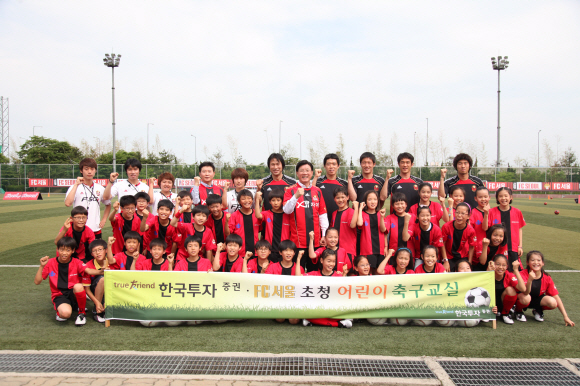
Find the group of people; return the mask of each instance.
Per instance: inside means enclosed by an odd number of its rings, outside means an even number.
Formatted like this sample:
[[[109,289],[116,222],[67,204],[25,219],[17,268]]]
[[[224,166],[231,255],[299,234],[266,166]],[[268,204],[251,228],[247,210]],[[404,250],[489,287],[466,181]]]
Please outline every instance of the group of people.
[[[136,159],[127,159],[124,168],[128,179],[119,181],[117,172],[112,173],[105,188],[94,181],[97,165],[92,158],[83,159],[79,165],[81,175],[66,193],[65,204],[73,209],[56,237],[57,258],[42,257],[35,279],[37,285],[48,277],[57,321],[64,321],[71,317],[74,308],[78,309],[77,325],[84,325],[87,296],[94,304],[93,319],[104,323],[104,270],[213,271],[264,274],[320,276],[353,276],[480,271],[495,270],[497,317],[508,324],[527,321],[523,311],[531,307],[535,319],[543,322],[543,310],[559,308],[567,325],[572,325],[550,276],[543,270],[544,258],[540,251],[530,251],[527,255],[527,269],[522,269],[524,219],[520,210],[512,206],[512,190],[504,187],[495,192],[496,207],[490,208],[491,195],[482,180],[470,174],[473,161],[468,154],[458,154],[452,161],[458,175],[446,180],[447,169],[442,169],[440,183],[432,202],[433,186],[410,174],[415,158],[407,151],[398,155],[399,174],[394,176],[390,168],[385,178],[374,174],[375,156],[365,151],[360,157],[361,175],[349,169],[347,181],[337,176],[341,159],[335,154],[325,155],[323,162],[325,176],[306,159],[296,163],[296,180],[284,174],[285,162],[282,155],[273,152],[266,161],[271,175],[256,182],[256,192],[246,188],[249,176],[246,170],[239,168],[231,172],[231,180],[222,187],[214,184],[215,168],[211,162],[202,162],[191,189],[175,192],[175,177],[167,171],[143,184],[139,179],[142,164]],[[353,326],[350,320],[315,319],[302,321],[304,325]],[[101,231],[108,219],[114,235],[104,241]],[[299,319],[290,319],[291,324],[299,323]],[[101,205],[106,205],[101,218]]]

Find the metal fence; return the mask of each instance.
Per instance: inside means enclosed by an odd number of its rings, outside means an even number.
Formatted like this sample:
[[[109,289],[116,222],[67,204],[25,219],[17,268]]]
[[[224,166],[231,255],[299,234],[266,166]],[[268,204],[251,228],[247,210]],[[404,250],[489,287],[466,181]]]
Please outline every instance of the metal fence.
[[[68,164],[0,164],[0,187],[6,191],[19,191],[36,190],[44,192],[65,192],[67,188],[31,188],[28,184],[28,178],[59,179],[76,179],[80,174],[78,165]],[[514,168],[474,167],[470,173],[484,180],[498,182],[580,182],[580,167],[545,168],[529,167]],[[163,172],[170,172],[177,178],[192,178],[198,175],[198,164],[149,164],[142,167],[140,178],[156,177]],[[416,167],[412,168],[412,174],[426,181],[436,181],[440,179],[441,166],[432,166],[428,167]],[[261,179],[269,174],[268,168],[264,164],[260,165],[246,165],[245,168],[248,172],[250,179]],[[113,171],[113,164],[99,164],[95,178],[107,179]],[[235,167],[216,168],[216,178],[229,179],[232,171]],[[341,166],[338,172],[339,177],[346,179],[349,169],[355,170],[358,175],[361,171],[359,166]],[[397,166],[375,166],[374,174],[385,176],[388,169],[393,169],[396,175],[399,171]],[[284,173],[295,178],[296,175],[294,165],[287,165]],[[121,178],[127,178],[121,164],[116,166]],[[453,168],[448,166],[447,178],[453,177],[457,173]]]

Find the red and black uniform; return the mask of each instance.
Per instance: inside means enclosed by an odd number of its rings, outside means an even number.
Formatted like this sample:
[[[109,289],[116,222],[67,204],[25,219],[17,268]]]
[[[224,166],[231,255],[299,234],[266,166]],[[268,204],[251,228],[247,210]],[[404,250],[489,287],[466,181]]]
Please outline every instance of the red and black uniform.
[[[225,243],[226,234],[226,230],[229,225],[225,214],[222,210],[222,217],[219,219],[215,219],[211,213],[205,225],[211,229],[215,240],[217,244],[221,243]]]
[[[280,213],[276,213],[268,210],[261,212],[262,216],[262,223],[263,229],[262,238],[270,243],[272,247],[272,254],[270,257],[271,262],[277,262],[281,260],[279,246],[281,241],[290,239],[290,216],[282,212]]]
[[[465,197],[464,202],[468,203],[472,209],[477,207],[477,203],[475,200],[475,193],[477,188],[481,186],[485,186],[482,180],[477,177],[472,175],[468,175],[468,179],[464,180],[461,180],[458,175],[457,175],[444,181],[444,185],[445,195],[447,196],[451,187],[457,185],[463,188],[465,192]]]
[[[352,219],[356,212],[351,208],[348,208],[342,211],[336,210],[333,214],[330,222],[330,226],[336,228],[339,234],[339,247],[344,248],[349,256],[351,260],[356,256],[357,235],[357,229],[350,226]]]
[[[256,218],[254,209],[250,214],[244,214],[238,208],[231,216],[229,222],[229,229],[230,233],[239,235],[242,239],[243,243],[239,251],[239,256],[244,256],[246,252],[250,252],[255,256],[255,245],[259,240],[259,233],[262,220]]]
[[[409,212],[412,206],[419,203],[420,199],[418,185],[424,182],[423,180],[417,177],[411,175],[409,178],[404,178],[400,175],[390,178],[387,183],[388,197],[390,197],[395,193],[404,193],[407,200],[407,206],[406,211]],[[390,213],[393,214],[394,210],[393,204],[391,199],[390,209]]]
[[[178,262],[173,270],[176,271],[194,271],[205,272],[212,271],[212,266],[211,262],[207,259],[202,257],[198,257],[197,261],[191,262],[187,259],[183,259]]]
[[[385,275],[390,275],[401,274],[395,269],[397,268],[389,264],[385,267]],[[403,274],[415,274],[415,271],[411,269],[409,269]]]
[[[277,262],[279,263],[274,263],[270,264],[266,270],[265,274],[284,275],[290,275],[294,276],[295,274],[296,263],[293,262],[291,267],[290,268],[286,268],[281,265],[281,262]],[[301,272],[304,276],[304,268],[300,267]]]
[[[196,231],[194,224],[178,223],[177,231],[174,235],[174,242],[176,242],[178,246],[178,253],[175,259],[177,261],[189,257],[186,248],[184,247],[184,243],[187,237],[195,235],[201,239],[202,243],[200,251],[200,255],[204,255],[206,251],[216,251],[217,247],[211,229],[205,226],[202,231]]]
[[[152,216],[150,215],[147,219],[147,224],[149,227],[144,236],[144,250],[150,250],[149,245],[152,240],[158,238],[165,240],[167,244],[167,247],[165,253],[170,255],[171,251],[173,242],[176,231],[176,228],[170,225],[169,222],[165,227],[161,224],[158,216]]]
[[[464,229],[457,229],[455,226],[455,221],[449,221],[442,228],[442,235],[451,271],[453,271],[456,266],[461,259],[467,259],[469,255],[469,247],[471,246],[475,247],[477,244],[477,238],[475,234],[475,231],[471,225],[467,224]]]
[[[469,220],[469,224],[474,228],[478,240],[477,245],[475,248],[475,252],[474,257],[480,257],[482,250],[482,244],[483,240],[486,236],[486,232],[483,228],[484,212],[477,207],[472,208]],[[488,224],[489,222],[489,215],[488,217]]]
[[[314,230],[314,246],[318,247],[322,236],[319,215],[326,215],[326,205],[321,190],[317,187],[304,188],[304,194],[297,199],[293,212],[289,214],[290,224],[290,239],[295,243],[298,248],[308,248],[309,242],[309,232]],[[293,198],[296,192],[301,186],[296,184],[286,190],[283,201],[284,206]]]
[[[124,235],[129,231],[133,231],[137,232],[141,235],[140,228],[141,221],[138,216],[134,215],[132,220],[127,220],[120,214],[116,214],[114,219],[111,223],[113,230],[113,236],[116,240],[112,247],[113,254],[125,251],[125,246]],[[141,249],[143,246],[143,242],[141,242]]]
[[[89,249],[90,243],[95,240],[95,236],[93,231],[87,226],[84,226],[82,230],[78,231],[74,230],[74,226],[71,224],[70,228],[68,229],[63,237],[71,237],[76,240],[77,246],[76,250],[75,250],[72,255],[73,258],[77,258],[85,262],[92,259],[91,253]],[[58,250],[57,248],[56,256],[59,256]],[[61,232],[64,228],[64,225],[60,230]]]
[[[290,186],[294,185],[297,181],[289,176],[283,175],[282,176],[281,180],[277,181],[273,179],[272,174],[263,179],[263,184],[261,189],[263,200],[263,210],[271,210],[272,208],[269,201],[269,193],[274,190],[284,191]]]
[[[228,258],[227,252],[220,252],[219,258],[220,268],[217,272],[224,272],[241,273],[243,266],[243,257],[239,255],[232,263]]]
[[[336,251],[337,259],[336,264],[334,269],[342,273],[344,265],[347,265],[347,269],[349,272],[352,268],[353,261],[352,260],[344,248],[339,247]],[[316,257],[311,259],[313,264],[317,264],[319,258],[322,254],[327,248],[322,247],[315,250]]]
[[[83,283],[84,272],[86,267],[80,260],[71,258],[69,262],[65,263],[59,262],[57,257],[48,260],[47,264],[43,267],[42,276],[43,280],[49,279],[49,283],[51,292],[51,300],[56,311],[61,304],[70,304],[72,308],[77,303],[79,313],[85,314],[86,296],[84,291],[74,294],[73,289],[74,285],[78,283]]]
[[[516,289],[518,281],[516,277],[513,273],[506,271],[502,279],[500,280],[495,280],[495,290],[496,304],[497,308],[503,315],[507,315],[517,301],[517,295],[511,296],[505,295],[502,302],[502,294],[508,287],[512,287]]]
[[[417,267],[414,272],[417,274],[428,273],[444,273],[445,271],[445,269],[443,265],[437,262],[435,265],[433,270],[429,272],[425,270],[425,264],[422,264]]]
[[[397,250],[400,248],[407,248],[412,251],[414,250],[413,229],[412,225],[416,222],[416,218],[412,215],[408,225],[408,230],[409,238],[407,242],[403,241],[403,233],[405,220],[405,216],[399,216],[395,214],[391,214],[384,218],[385,224],[389,238],[388,248],[391,249]],[[413,257],[417,257],[414,254]]]
[[[359,227],[360,231],[360,237],[358,242],[360,246],[360,255],[366,256],[372,268],[376,268],[381,263],[384,258],[385,234],[381,231],[379,221],[381,221],[379,213],[370,214],[363,210],[362,214],[363,220],[363,225]]]
[[[258,258],[252,258],[254,259],[250,259],[247,263],[247,272],[250,273],[262,273],[262,269],[264,269],[258,263]]]
[[[178,222],[191,223],[193,222],[192,215],[192,211],[186,212],[179,211],[175,217],[178,218]]]
[[[421,228],[419,223],[413,223],[412,228],[412,232],[413,248],[414,254],[413,256],[417,259],[421,259],[421,254],[424,248],[429,245],[432,245],[439,248],[443,246],[443,241],[441,229],[437,225],[430,223],[429,229],[425,231]]]
[[[522,309],[532,308],[538,311],[552,309],[550,308],[541,306],[541,301],[546,295],[553,297],[559,294],[559,292],[556,287],[551,276],[543,272],[540,278],[533,280],[530,293],[531,301],[528,305],[522,304],[518,301],[516,305],[516,312],[521,312]],[[529,272],[523,269],[520,273],[526,286],[529,279]]]
[[[348,182],[345,180],[337,177],[335,180],[330,179],[326,176],[322,176],[317,180],[316,185],[321,191],[325,201],[327,210],[327,214],[329,223],[330,223],[333,217],[334,212],[338,210],[338,206],[336,204],[334,200],[334,190],[338,187],[342,186],[348,189]]]
[[[214,194],[222,197],[224,193],[224,189],[223,188],[212,183],[210,187],[202,181],[198,187],[193,187],[190,191],[194,199],[194,206],[201,205],[207,205],[206,201],[209,194]],[[196,204],[196,198],[195,194],[198,193],[194,191],[198,188],[199,200]]]
[[[109,269],[114,270],[130,270],[134,260],[135,262],[142,258],[146,257],[143,255],[139,255],[137,259],[135,260],[133,256],[129,255],[125,252],[120,252],[114,255],[115,263],[109,266]]]
[[[519,230],[526,225],[522,212],[518,209],[511,206],[509,210],[505,211],[500,210],[499,206],[491,209],[488,215],[489,226],[501,224],[506,228],[505,237],[507,238],[508,260],[508,270],[513,271],[512,262],[516,260],[520,260],[520,270],[522,266],[520,258],[518,256],[518,248],[521,242],[519,234]]]
[[[353,177],[352,182],[354,189],[357,195],[356,201],[360,203],[362,202],[365,193],[370,190],[374,190],[379,195],[385,182],[384,178],[377,175],[373,175],[371,179],[364,178],[362,174]]]
[[[141,255],[138,259],[136,263],[135,270],[152,271],[169,271],[169,261],[164,257],[162,262],[158,264],[154,263],[153,258],[149,259]]]
[[[431,216],[431,222],[439,227],[440,227],[440,221],[443,216],[443,211],[445,210],[440,203],[431,201],[428,206],[430,208]],[[417,217],[417,211],[418,213],[419,204],[413,204],[407,212]]]
[[[83,286],[88,287],[94,295],[96,290],[97,285],[100,281],[104,279],[104,275],[100,274],[101,275],[90,275],[85,272],[83,278]],[[96,259],[90,259],[85,265],[85,269],[99,270],[102,269],[109,269],[108,263],[105,258],[103,265],[101,266]],[[104,297],[101,302],[104,304]]]

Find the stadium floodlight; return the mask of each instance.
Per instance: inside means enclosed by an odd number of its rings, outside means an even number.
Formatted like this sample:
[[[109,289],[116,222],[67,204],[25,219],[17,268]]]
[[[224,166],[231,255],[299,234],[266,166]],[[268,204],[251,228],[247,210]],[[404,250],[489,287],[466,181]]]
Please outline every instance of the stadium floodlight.
[[[112,148],[113,156],[113,171],[116,172],[116,154],[115,133],[115,98],[114,75],[114,68],[119,66],[121,54],[117,56],[113,53],[110,55],[106,53],[104,60],[104,65],[112,69],[112,121],[113,143],[113,150]]]
[[[492,57],[491,59],[493,71],[494,70],[498,71],[498,88],[497,95],[498,99],[497,128],[497,150],[496,171],[500,170],[499,169],[500,163],[500,91],[500,71],[508,68],[509,63],[507,55],[502,58],[502,56],[497,56],[497,62],[495,57]]]

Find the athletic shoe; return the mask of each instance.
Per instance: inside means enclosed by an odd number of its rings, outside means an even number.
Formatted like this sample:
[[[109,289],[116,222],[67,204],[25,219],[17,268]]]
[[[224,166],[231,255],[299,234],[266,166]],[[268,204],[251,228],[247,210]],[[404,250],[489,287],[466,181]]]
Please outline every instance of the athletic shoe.
[[[68,319],[61,318],[57,312],[56,314],[56,321],[61,322],[66,322],[67,320]]]
[[[532,311],[534,316],[535,320],[539,322],[543,322],[544,320],[544,316],[542,311],[534,310]]]
[[[515,314],[516,320],[520,322],[525,322],[527,321],[526,317],[523,312],[519,312]]]
[[[481,321],[486,323],[492,321],[489,319],[485,319],[481,320]]]
[[[348,319],[344,319],[346,320],[341,320],[338,325],[339,328],[351,328],[352,326],[352,320]]]
[[[303,319],[303,326],[312,326],[312,323],[307,320],[308,319]]]
[[[514,324],[514,322],[510,315],[509,314],[506,314],[502,315],[504,323],[509,324]]]
[[[93,313],[93,319],[97,322],[101,323],[105,323],[106,320],[105,319],[102,315],[97,313]]]
[[[78,326],[82,326],[86,324],[86,318],[85,314],[79,314],[75,322],[75,325]]]

